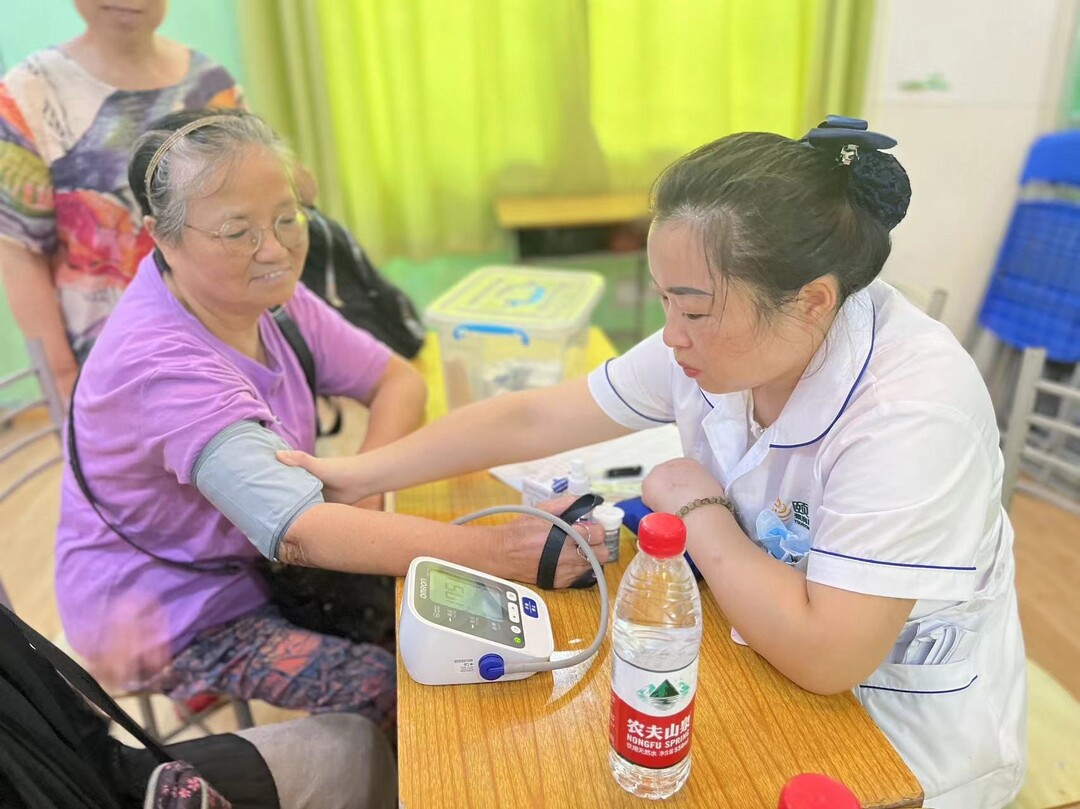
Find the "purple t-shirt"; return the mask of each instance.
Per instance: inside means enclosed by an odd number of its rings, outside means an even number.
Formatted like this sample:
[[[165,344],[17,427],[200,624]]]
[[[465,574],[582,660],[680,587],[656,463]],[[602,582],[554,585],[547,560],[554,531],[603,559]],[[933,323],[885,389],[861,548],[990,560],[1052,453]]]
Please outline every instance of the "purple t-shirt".
[[[213,435],[239,420],[256,420],[280,436],[291,448],[314,451],[314,403],[299,362],[268,312],[258,322],[267,360],[265,366],[232,349],[205,329],[168,290],[151,256],[147,256],[108,322],[83,368],[74,403],[79,457],[89,488],[105,517],[141,547],[169,559],[185,561],[241,557],[256,559],[259,554],[250,541],[200,494],[189,477],[196,460]],[[268,601],[260,576],[250,569],[224,575],[180,569],[155,560],[130,546],[104,525],[80,491],[68,466],[64,474],[56,553],[56,588],[62,622],[73,649],[91,658],[112,647],[107,640],[119,609],[139,609],[142,603],[161,611],[161,621],[147,645],[168,641],[174,654],[184,648],[199,631],[246,615]],[[391,353],[385,345],[348,322],[300,284],[286,308],[308,342],[316,364],[318,393],[365,399],[383,374]]]

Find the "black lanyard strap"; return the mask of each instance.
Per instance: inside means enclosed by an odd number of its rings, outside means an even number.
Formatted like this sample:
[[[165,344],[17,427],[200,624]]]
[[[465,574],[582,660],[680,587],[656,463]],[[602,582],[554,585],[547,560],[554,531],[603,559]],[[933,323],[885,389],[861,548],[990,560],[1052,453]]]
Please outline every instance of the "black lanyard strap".
[[[56,670],[76,690],[112,720],[122,727],[134,737],[162,763],[175,759],[111,698],[88,672],[10,610],[0,604],[0,612],[14,623],[30,646]]]

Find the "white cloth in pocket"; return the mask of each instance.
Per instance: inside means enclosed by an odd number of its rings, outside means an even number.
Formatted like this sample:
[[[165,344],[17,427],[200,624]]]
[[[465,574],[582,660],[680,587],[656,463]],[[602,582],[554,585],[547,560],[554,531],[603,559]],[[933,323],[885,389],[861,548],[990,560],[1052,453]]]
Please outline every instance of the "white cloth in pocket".
[[[971,653],[976,634],[971,630],[951,622],[931,618],[926,620],[907,625],[901,633],[889,658],[889,662],[913,665],[941,665],[966,659]]]

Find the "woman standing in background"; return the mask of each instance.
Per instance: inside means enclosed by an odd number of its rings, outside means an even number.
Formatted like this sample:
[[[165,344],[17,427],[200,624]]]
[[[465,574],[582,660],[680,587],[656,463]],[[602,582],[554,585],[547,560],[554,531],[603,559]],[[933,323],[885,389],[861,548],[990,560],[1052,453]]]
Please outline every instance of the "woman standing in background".
[[[170,112],[185,109],[243,106],[241,90],[226,69],[199,53],[155,34],[165,15],[168,0],[75,0],[75,7],[87,26],[83,34],[66,43],[38,51],[9,71],[0,84],[0,270],[9,304],[24,338],[41,340],[62,398],[68,399],[78,368],[152,243],[126,180],[130,148],[147,124]]]

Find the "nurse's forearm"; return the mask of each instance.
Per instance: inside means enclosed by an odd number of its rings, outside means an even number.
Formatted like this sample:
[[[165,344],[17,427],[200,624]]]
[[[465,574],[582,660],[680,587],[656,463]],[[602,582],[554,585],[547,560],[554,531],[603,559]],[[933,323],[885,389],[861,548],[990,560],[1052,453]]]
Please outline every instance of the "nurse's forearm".
[[[606,416],[592,398],[584,378],[550,388],[498,396],[458,409],[388,446],[364,455],[355,465],[352,486],[366,494],[395,490],[507,463],[530,460],[629,433]]]
[[[888,652],[910,607],[910,602],[878,598],[807,583],[804,574],[766,554],[749,539],[726,508],[701,508],[687,515],[688,548],[723,613],[748,644],[787,677],[807,690],[823,694],[838,693],[854,687],[876,668]]]

